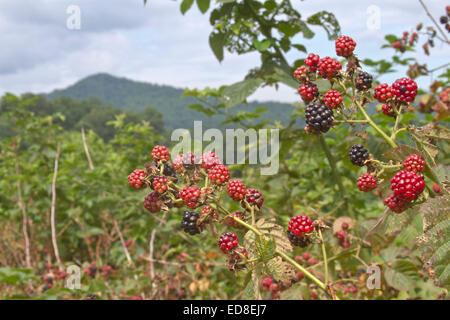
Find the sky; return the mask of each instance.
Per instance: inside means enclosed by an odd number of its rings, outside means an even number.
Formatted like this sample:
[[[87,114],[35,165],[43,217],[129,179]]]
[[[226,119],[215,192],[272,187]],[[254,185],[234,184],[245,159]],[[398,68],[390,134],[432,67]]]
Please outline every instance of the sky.
[[[226,53],[224,61],[218,62],[208,45],[208,36],[212,29],[209,23],[209,11],[203,16],[195,5],[183,16],[179,11],[180,0],[149,0],[146,7],[141,0],[0,0],[0,95],[9,92],[16,94],[28,92],[42,93],[66,87],[91,74],[102,72],[139,81],[170,85],[181,88],[217,87],[242,80],[249,69],[258,66],[260,62],[258,54],[237,55]],[[332,11],[340,22],[342,34],[349,35],[357,42],[356,53],[360,58],[382,59],[392,56],[393,50],[380,50],[385,34],[401,35],[404,30],[412,30],[420,20],[427,26],[432,24],[417,0],[304,0],[290,0],[295,8],[299,10],[304,18],[322,10]],[[296,42],[305,44],[309,52],[335,57],[334,43],[329,41],[324,31],[319,27],[312,27],[317,36],[308,41],[298,36]],[[267,88],[261,89],[251,96],[250,100],[269,100],[291,102],[299,100],[295,90],[282,86],[278,90]],[[450,52],[449,47],[437,42],[431,58],[424,55],[420,49],[414,56],[426,63],[430,69],[449,62]],[[430,12],[437,18],[444,14],[445,4],[444,0],[425,0]],[[73,5],[80,10],[80,29],[68,28],[67,21],[71,16]],[[379,29],[371,24],[370,7],[380,12]],[[287,56],[290,62],[305,57],[304,53],[292,49]],[[426,87],[430,82],[430,77],[423,77],[419,84]],[[388,82],[395,80],[395,74],[379,79]]]

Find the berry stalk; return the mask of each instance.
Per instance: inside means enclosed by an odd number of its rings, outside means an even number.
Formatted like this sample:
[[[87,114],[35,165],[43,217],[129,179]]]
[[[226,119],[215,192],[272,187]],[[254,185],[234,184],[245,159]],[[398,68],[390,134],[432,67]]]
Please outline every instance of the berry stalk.
[[[355,102],[358,108],[364,116],[368,122],[368,124],[372,126],[393,148],[396,148],[397,147],[396,143],[379,128],[366,112],[359,102],[355,100]]]

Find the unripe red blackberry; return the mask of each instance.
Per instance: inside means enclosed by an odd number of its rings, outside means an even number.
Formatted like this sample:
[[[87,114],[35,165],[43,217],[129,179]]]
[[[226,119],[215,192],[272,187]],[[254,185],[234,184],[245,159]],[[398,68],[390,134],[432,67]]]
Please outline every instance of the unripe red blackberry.
[[[392,85],[392,94],[394,94],[400,100],[407,103],[412,102],[415,98],[417,94],[417,85],[415,81],[409,78],[404,77],[400,79],[397,79]]]
[[[295,234],[288,230],[287,232],[287,236],[290,242],[293,246],[297,246],[303,248],[309,245],[311,242],[310,238],[306,236],[296,236]]]
[[[199,213],[191,211],[185,211],[183,214],[182,220],[181,222],[181,226],[184,231],[185,232],[191,235],[199,234],[201,231],[197,225],[197,222],[200,216]]]
[[[262,206],[264,201],[264,199],[262,195],[258,190],[254,189],[247,189],[245,199],[251,206],[254,206],[258,208],[259,210]],[[241,206],[248,211],[251,211],[245,206],[247,205],[243,202],[242,201]]]
[[[221,236],[218,241],[218,243],[219,247],[222,252],[227,253],[232,249],[238,246],[239,242],[236,234],[231,232],[226,232],[221,235]]]
[[[151,155],[154,161],[158,162],[159,161],[164,161],[162,162],[169,161],[170,157],[170,155],[169,150],[164,146],[160,146],[158,145],[153,148]]]
[[[359,72],[356,77],[355,80],[355,86],[358,91],[364,91],[370,89],[372,86],[373,76],[366,72]]]
[[[305,108],[305,116],[306,124],[314,131],[326,133],[332,126],[334,121],[333,112],[330,108],[324,105],[317,102],[313,102],[308,104]]]
[[[391,117],[395,117],[395,112],[392,105],[388,104],[382,104],[382,111],[384,115]]]
[[[303,260],[307,261],[308,260],[312,257],[311,256],[309,252],[304,252],[302,255]]]
[[[227,192],[228,194],[232,199],[236,201],[240,201],[245,198],[246,192],[247,190],[244,184],[239,180],[234,180],[230,182],[229,183],[227,187]]]
[[[298,93],[301,95],[302,100],[306,102],[307,103],[318,97],[319,93],[317,86],[314,83],[310,82],[305,82],[300,85],[298,89]]]
[[[383,103],[392,98],[392,96],[393,96],[391,87],[388,84],[384,83],[379,85],[374,89],[374,93],[373,97],[379,101],[381,103]]]
[[[391,180],[391,189],[398,198],[406,200],[414,200],[421,193],[422,193],[425,187],[425,183],[423,177],[407,170],[403,170],[395,174],[395,175]]]
[[[421,156],[417,154],[412,154],[406,158],[403,164],[403,167],[407,169],[409,171],[415,172],[416,173],[424,170],[426,165],[425,161],[422,156]]]
[[[409,204],[408,200],[401,199],[396,195],[394,193],[384,200],[385,205],[387,205],[390,209],[392,211],[396,213],[401,213],[408,209]]]
[[[341,93],[335,90],[329,90],[324,96],[324,104],[330,108],[333,109],[335,108],[342,103],[343,99]]]
[[[219,158],[214,152],[210,151],[203,154],[201,160],[201,167],[205,169],[210,169],[216,166],[217,165],[221,164],[221,162]]]
[[[403,45],[401,41],[396,41],[392,43],[391,46],[396,49],[399,49],[403,47]]]
[[[336,54],[339,56],[348,57],[352,55],[354,50],[356,46],[356,42],[351,38],[348,36],[339,36],[335,41],[336,50]]]
[[[353,145],[350,150],[349,153],[350,161],[355,165],[359,166],[363,166],[365,161],[369,158],[369,153],[367,149],[365,148],[360,144],[356,145]]]
[[[244,226],[237,222],[232,218],[233,216],[241,220],[244,220],[245,218],[245,213],[240,211],[236,211],[231,214],[232,217],[229,217],[224,220],[224,223],[229,226],[240,229],[245,228]]]
[[[311,72],[315,72],[320,59],[319,55],[318,55],[311,53],[310,53],[304,61],[304,64],[308,66]]]
[[[148,210],[148,211],[152,213],[156,213],[161,211],[161,202],[159,199],[158,193],[156,191],[150,192],[152,193],[147,194],[144,200],[144,208]]]
[[[272,283],[273,283],[273,279],[270,277],[264,277],[261,283],[262,286],[268,288],[269,288]]]
[[[163,176],[158,176],[152,179],[152,189],[154,190],[160,194],[162,194],[166,192],[168,188],[168,181],[167,177]]]
[[[181,190],[180,194],[184,202],[187,206],[191,208],[195,208],[199,205],[198,200],[199,197],[201,192],[200,188],[196,186],[189,186]]]
[[[181,173],[185,170],[183,160],[184,156],[183,154],[179,154],[172,162],[174,170],[177,173]]]
[[[296,236],[303,236],[308,233],[309,233],[314,230],[314,226],[312,224],[312,220],[308,217],[304,215],[298,215],[293,217],[292,217],[289,222],[288,229],[290,231]]]
[[[185,169],[189,170],[193,170],[195,167],[200,165],[201,163],[201,158],[194,153],[192,152],[187,152],[189,153],[184,154],[182,158],[182,162]]]
[[[216,185],[220,185],[224,184],[228,182],[230,178],[230,174],[228,168],[222,164],[218,164],[220,165],[217,165],[209,171],[208,175],[209,179],[212,183]]]
[[[310,71],[308,67],[304,66],[300,66],[302,67],[297,68],[294,73],[294,78],[299,81],[303,82],[306,80],[307,76]]]
[[[377,179],[368,173],[364,173],[359,177],[357,181],[357,185],[360,191],[367,192],[372,190],[376,188],[377,186]]]
[[[321,58],[317,66],[319,74],[324,78],[327,79],[331,79],[335,77],[342,68],[341,64],[337,60],[333,59],[330,57]]]
[[[140,189],[144,187],[145,187],[144,182],[146,181],[144,181],[147,176],[146,170],[136,169],[128,176],[129,185],[134,188],[136,189]]]
[[[441,194],[443,194],[442,191],[441,187],[437,184],[435,182],[432,187],[432,189],[435,193],[443,195]]]
[[[347,230],[349,228],[349,224],[347,222],[343,222],[341,226],[341,227],[343,230]]]

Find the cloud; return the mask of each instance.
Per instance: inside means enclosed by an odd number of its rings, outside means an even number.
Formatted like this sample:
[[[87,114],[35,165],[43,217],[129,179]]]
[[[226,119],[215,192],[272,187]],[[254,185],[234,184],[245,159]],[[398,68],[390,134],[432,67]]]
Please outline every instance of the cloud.
[[[142,81],[185,87],[216,87],[241,80],[249,69],[259,65],[260,61],[258,54],[236,55],[227,54],[222,64],[217,61],[208,45],[208,38],[212,28],[209,23],[209,14],[201,15],[195,5],[183,17],[179,11],[179,1],[149,1],[145,8],[141,0],[24,0],[26,1],[0,1],[0,32],[2,39],[2,49],[0,53],[0,95],[7,91],[19,94],[25,92],[48,92],[56,88],[62,88],[92,73],[105,72]],[[419,20],[429,24],[429,20],[418,3],[407,0],[388,1],[344,0],[337,2],[333,0],[292,1],[304,18],[318,11],[326,9],[335,13],[342,27],[342,33],[351,35],[358,43],[357,52],[361,58],[371,57],[377,59],[391,57],[392,51],[379,49],[386,33],[400,34],[403,30],[412,28]],[[324,31],[318,27],[313,27],[317,36],[308,41],[298,36],[297,42],[305,44],[309,50],[324,55],[335,56],[333,43],[328,40]],[[298,97],[293,89],[282,86],[277,92],[272,87],[257,91],[251,98],[261,100],[297,101]],[[367,29],[367,7],[374,4],[381,8],[381,29],[375,32]],[[81,30],[69,30],[66,26],[68,5],[79,5],[81,12]],[[446,60],[449,50],[437,47],[434,54],[436,64]],[[428,6],[432,13],[439,16],[444,9],[440,1],[429,1]],[[304,57],[304,53],[293,50],[286,56],[291,61]],[[417,57],[424,58],[424,54],[418,53]]]

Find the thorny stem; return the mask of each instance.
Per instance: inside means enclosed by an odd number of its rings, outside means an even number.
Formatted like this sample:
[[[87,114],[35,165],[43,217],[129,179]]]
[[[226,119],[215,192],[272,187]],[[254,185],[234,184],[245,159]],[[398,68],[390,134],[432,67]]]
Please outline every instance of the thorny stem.
[[[369,122],[366,120],[336,120],[333,122],[340,123],[359,123],[366,124]]]
[[[396,108],[397,117],[396,115],[396,117],[395,122],[391,136],[391,138],[394,142],[396,137],[398,130],[397,129],[400,122],[401,114],[402,110],[402,106],[400,106],[398,110],[398,112]]]
[[[369,116],[361,105],[359,101],[355,100],[355,103],[368,122],[368,124],[372,126],[391,146],[391,147],[396,148],[397,146],[395,142],[388,136],[387,136],[385,132],[381,130]]]
[[[319,227],[318,230],[318,231],[321,242],[322,253],[323,257],[324,265],[325,279],[325,283],[328,287],[328,267],[327,256],[326,252],[325,243],[323,239],[322,233]]]

